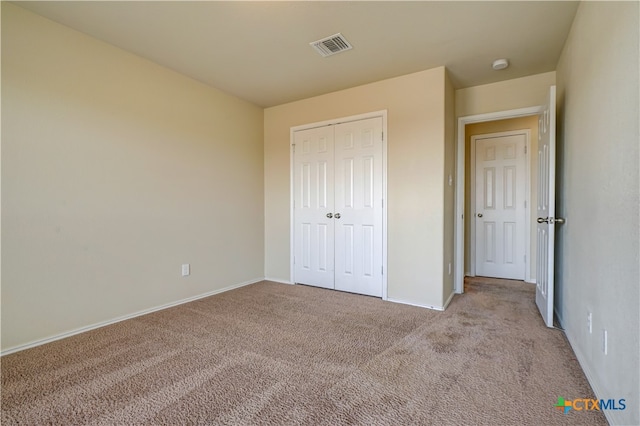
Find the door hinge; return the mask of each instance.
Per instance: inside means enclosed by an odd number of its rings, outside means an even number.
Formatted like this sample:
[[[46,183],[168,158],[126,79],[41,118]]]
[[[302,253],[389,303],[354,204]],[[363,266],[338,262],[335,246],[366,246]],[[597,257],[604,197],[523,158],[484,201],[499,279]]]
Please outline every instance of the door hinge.
[[[524,207],[527,208],[527,202],[525,199],[524,203]]]
[[[295,149],[296,145],[294,144],[292,144],[292,149],[294,154],[295,153]]]
[[[296,259],[294,255],[293,259],[293,263],[295,266],[296,262]]]
[[[381,275],[384,275],[384,268],[385,267],[381,266]]]
[[[381,207],[384,208],[384,199],[381,199]]]
[[[384,132],[382,132],[381,139],[382,137],[382,141],[384,141]]]
[[[524,153],[527,154],[527,147],[525,144],[524,149]]]

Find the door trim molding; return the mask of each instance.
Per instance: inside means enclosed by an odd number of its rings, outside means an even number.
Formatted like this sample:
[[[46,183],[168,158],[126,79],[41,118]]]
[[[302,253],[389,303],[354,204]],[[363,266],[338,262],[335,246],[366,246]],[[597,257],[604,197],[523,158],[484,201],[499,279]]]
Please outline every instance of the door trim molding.
[[[459,117],[457,129],[456,160],[456,188],[455,205],[456,219],[454,237],[455,269],[454,280],[454,287],[455,293],[460,294],[464,292],[464,278],[465,274],[464,267],[464,218],[465,174],[465,127],[467,124],[491,121],[535,115],[539,115],[544,109],[543,105],[525,108],[508,110],[474,115]]]
[[[476,185],[475,166],[476,146],[474,137],[490,138],[495,137],[525,135],[525,147],[526,151],[525,164],[525,198],[527,205],[525,209],[525,238],[524,242],[525,248],[525,266],[524,281],[530,281],[531,277],[530,261],[531,257],[530,248],[531,226],[530,220],[531,198],[531,172],[530,168],[531,142],[531,129],[521,129],[519,130],[513,130],[483,134],[471,135],[470,146],[470,212],[475,215],[476,207]],[[476,276],[476,231],[475,220],[470,220],[470,239],[469,243],[470,247],[470,276]]]
[[[383,133],[382,144],[382,196],[384,201],[382,208],[382,264],[383,268],[382,281],[382,300],[387,300],[387,277],[388,273],[387,260],[387,210],[388,206],[387,187],[387,141],[388,137],[387,126],[387,109],[371,112],[301,125],[290,127],[290,144],[289,148],[290,162],[290,187],[289,212],[290,234],[289,248],[290,256],[290,276],[289,281],[295,285],[294,253],[295,248],[294,199],[294,154],[293,149],[295,132],[298,131],[327,126],[336,125],[342,123],[356,121],[373,118],[382,118],[382,129]]]

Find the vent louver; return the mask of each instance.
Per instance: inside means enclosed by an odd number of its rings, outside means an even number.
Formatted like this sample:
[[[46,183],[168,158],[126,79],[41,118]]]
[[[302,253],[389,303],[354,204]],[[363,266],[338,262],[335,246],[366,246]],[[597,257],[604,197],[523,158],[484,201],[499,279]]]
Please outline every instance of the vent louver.
[[[348,50],[352,49],[352,45],[346,40],[342,34],[338,33],[337,34],[327,37],[317,41],[311,42],[310,44],[321,56],[325,57],[329,56]]]

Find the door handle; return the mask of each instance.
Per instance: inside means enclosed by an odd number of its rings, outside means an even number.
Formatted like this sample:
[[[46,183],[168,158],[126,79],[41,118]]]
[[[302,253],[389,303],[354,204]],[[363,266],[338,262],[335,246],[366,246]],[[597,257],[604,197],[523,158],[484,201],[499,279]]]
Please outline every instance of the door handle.
[[[560,224],[565,224],[566,222],[567,221],[563,218],[552,218],[546,217],[548,218],[542,218],[540,217],[536,219],[538,223]]]
[[[477,217],[482,218],[483,216],[483,214],[482,213],[478,213],[477,216]]]
[[[331,219],[333,216],[333,214],[331,213],[327,213],[326,216],[327,218]]]
[[[336,213],[335,216],[336,219],[340,219],[341,216],[340,213]]]

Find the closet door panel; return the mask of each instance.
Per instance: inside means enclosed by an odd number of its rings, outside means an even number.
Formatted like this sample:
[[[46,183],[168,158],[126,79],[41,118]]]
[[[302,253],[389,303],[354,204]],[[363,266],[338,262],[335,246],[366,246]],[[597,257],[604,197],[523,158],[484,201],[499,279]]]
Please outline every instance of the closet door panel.
[[[334,215],[335,237],[335,288],[339,290],[380,297],[382,296],[382,144],[382,117],[337,124],[335,128],[335,211]]]
[[[295,282],[334,289],[334,260],[335,256],[334,227],[334,132],[333,127],[328,126],[295,132],[294,143],[294,267]]]

